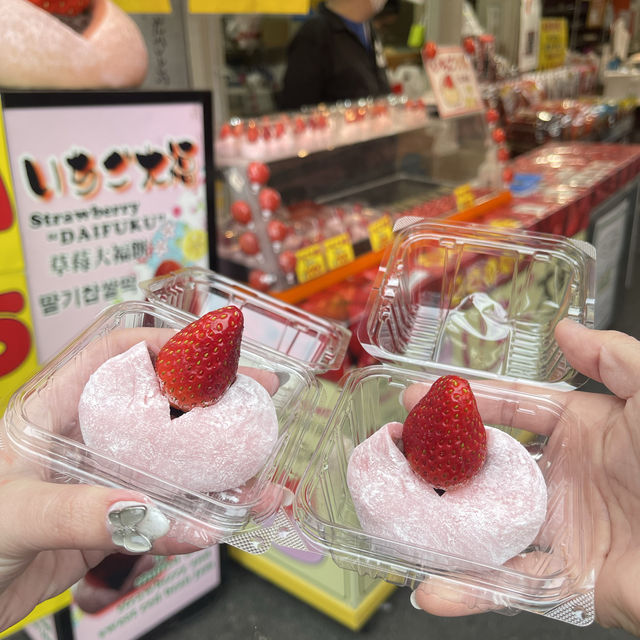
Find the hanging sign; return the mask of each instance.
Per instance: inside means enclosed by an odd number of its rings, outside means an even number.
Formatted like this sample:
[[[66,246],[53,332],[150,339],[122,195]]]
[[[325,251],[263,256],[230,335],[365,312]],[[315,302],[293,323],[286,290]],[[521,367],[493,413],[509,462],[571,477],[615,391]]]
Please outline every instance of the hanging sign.
[[[455,46],[437,47],[436,55],[432,57],[423,56],[423,62],[428,75],[435,96],[439,114],[442,119],[462,116],[482,112],[484,107],[473,66],[469,57],[464,54],[462,48]]]
[[[564,64],[568,47],[568,21],[564,18],[545,18],[541,20],[540,33],[540,41],[539,64],[540,69],[549,69],[559,67]]]

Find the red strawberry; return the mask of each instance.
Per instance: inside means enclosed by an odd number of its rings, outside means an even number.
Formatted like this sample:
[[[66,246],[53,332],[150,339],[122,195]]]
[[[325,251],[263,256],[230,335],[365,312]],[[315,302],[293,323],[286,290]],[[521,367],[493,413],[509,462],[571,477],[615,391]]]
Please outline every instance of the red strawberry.
[[[405,456],[415,472],[436,488],[448,489],[465,484],[480,470],[486,458],[486,431],[478,411],[475,399],[467,380],[457,376],[449,375],[437,379],[428,392],[413,408],[404,422],[402,438]]]
[[[187,411],[195,407],[211,405],[218,401],[236,378],[244,320],[241,310],[234,306],[228,306],[208,313],[187,326],[171,338],[160,350],[156,363],[156,371],[163,391],[172,405],[183,411]]]
[[[34,4],[44,10],[52,14],[62,16],[76,16],[85,11],[90,5],[92,0],[29,0]]]

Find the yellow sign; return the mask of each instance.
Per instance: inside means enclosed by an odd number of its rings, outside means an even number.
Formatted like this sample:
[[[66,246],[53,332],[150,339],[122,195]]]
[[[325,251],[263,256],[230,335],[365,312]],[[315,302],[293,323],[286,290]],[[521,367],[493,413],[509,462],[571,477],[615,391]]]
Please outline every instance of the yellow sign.
[[[38,605],[35,608],[25,619],[3,632],[0,632],[0,638],[8,637],[29,624],[39,619],[53,614],[71,604],[72,600],[71,590],[67,590],[57,596]]]
[[[171,0],[114,0],[117,5],[126,12],[136,14],[146,14],[150,13],[157,14],[163,14],[172,13]]]
[[[327,266],[330,271],[343,266],[353,261],[355,258],[353,247],[348,234],[344,233],[327,239],[324,243]]]
[[[559,67],[564,64],[568,46],[568,22],[566,18],[545,18],[541,20],[540,37],[540,44],[539,65],[541,69],[547,69]]]
[[[16,389],[35,373],[38,365],[33,338],[33,328],[29,305],[29,299],[19,232],[15,214],[14,197],[1,108],[0,104],[0,304],[0,414],[1,416],[10,396]]]
[[[189,13],[226,14],[307,14],[310,9],[310,0],[189,0]]]
[[[461,211],[470,208],[475,205],[475,200],[474,195],[471,188],[469,184],[464,184],[454,189],[454,194],[458,211]]]
[[[0,256],[2,256],[0,264],[0,273],[25,269],[21,248],[21,244],[15,213],[14,195],[13,191],[2,111],[2,105],[0,100]]]
[[[393,237],[393,230],[390,217],[386,215],[368,225],[368,233],[372,250],[375,251],[379,251],[392,241]]]
[[[323,248],[321,244],[313,244],[301,249],[296,252],[296,275],[299,283],[303,283],[316,278],[326,273],[327,269],[325,261],[324,252]]]

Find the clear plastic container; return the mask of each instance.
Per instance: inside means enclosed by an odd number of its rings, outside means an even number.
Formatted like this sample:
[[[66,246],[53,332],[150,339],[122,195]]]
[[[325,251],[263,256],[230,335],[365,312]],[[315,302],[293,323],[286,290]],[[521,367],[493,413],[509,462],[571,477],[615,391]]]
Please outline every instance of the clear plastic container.
[[[148,299],[159,305],[189,313],[197,318],[214,309],[230,304],[235,305],[242,309],[245,321],[244,340],[260,344],[279,352],[303,365],[316,374],[339,368],[344,358],[351,334],[349,330],[338,323],[326,320],[234,281],[213,271],[197,267],[191,267],[143,282],[139,285]]]
[[[268,524],[278,517],[284,487],[298,450],[309,431],[316,405],[322,394],[320,386],[310,370],[299,363],[265,346],[243,339],[239,366],[256,367],[276,374],[281,385],[272,397],[279,425],[278,439],[273,451],[260,471],[242,486],[214,493],[192,491],[173,483],[171,479],[156,476],[84,445],[78,423],[78,402],[86,381],[99,365],[138,342],[142,331],[151,351],[157,351],[173,332],[194,320],[190,315],[149,302],[125,302],[106,309],[91,325],[57,356],[46,364],[39,373],[14,394],[5,413],[7,439],[16,451],[36,463],[46,480],[65,483],[84,483],[140,490],[156,503],[172,523],[171,535],[192,543],[206,545],[219,540],[225,541],[237,534]],[[148,331],[159,332],[156,341]]]
[[[501,566],[492,566],[452,556],[441,550],[419,547],[366,533],[360,526],[347,484],[347,465],[353,449],[389,421],[403,422],[407,415],[399,400],[400,394],[412,383],[431,384],[437,376],[383,365],[354,371],[345,379],[343,392],[330,417],[326,429],[296,492],[293,515],[302,532],[317,546],[329,552],[339,566],[401,585],[415,586],[433,576],[443,580],[469,603],[510,611],[524,610],[556,617],[577,625],[589,624],[594,618],[592,569],[587,562],[591,533],[585,523],[584,513],[589,509],[587,453],[579,446],[580,423],[559,404],[548,398],[474,381],[472,385],[485,425],[501,428],[523,442],[542,470],[548,489],[548,510],[546,520],[532,544],[519,555]],[[534,424],[555,426],[552,437],[541,435],[525,427]]]
[[[365,313],[367,319],[359,326],[358,337],[365,350],[378,359],[434,371],[445,371],[469,378],[519,379],[544,384],[578,386],[583,380],[568,364],[555,343],[553,332],[558,321],[566,316],[591,328],[594,322],[595,251],[591,245],[557,236],[524,231],[504,231],[468,224],[417,223],[401,230],[396,236],[385,264],[374,283]]]
[[[359,334],[363,347],[387,363],[353,371],[343,378],[341,394],[296,493],[293,516],[304,535],[331,555],[340,566],[402,585],[416,586],[429,578],[449,587],[456,601],[505,612],[530,611],[582,626],[594,621],[593,569],[588,562],[593,536],[590,518],[589,457],[583,449],[579,419],[561,405],[562,390],[578,385],[580,376],[568,365],[554,340],[553,328],[565,315],[588,326],[593,326],[594,258],[590,246],[540,234],[488,230],[484,227],[420,222],[399,231],[377,278]],[[360,525],[347,484],[347,467],[353,449],[387,423],[404,421],[407,415],[400,396],[413,383],[429,384],[450,372],[470,379],[484,424],[507,431],[523,444],[540,467],[547,486],[548,502],[546,519],[532,544],[500,567],[450,555],[446,549],[423,548],[365,532]]]

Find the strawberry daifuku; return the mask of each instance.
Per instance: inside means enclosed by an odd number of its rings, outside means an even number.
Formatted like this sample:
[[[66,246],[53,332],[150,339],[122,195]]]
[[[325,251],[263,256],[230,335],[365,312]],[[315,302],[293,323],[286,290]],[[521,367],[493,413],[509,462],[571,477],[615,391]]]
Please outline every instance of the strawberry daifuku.
[[[545,481],[537,464],[522,445],[503,431],[487,427],[487,459],[478,474],[467,484],[439,495],[432,486],[414,472],[399,446],[403,428],[402,423],[394,422],[386,425],[354,449],[349,461],[347,475],[348,486],[362,529],[371,534],[483,563],[500,565],[526,548],[535,538],[546,516],[547,495]]]
[[[516,439],[501,430],[484,426],[468,381],[456,376],[445,376],[435,381],[428,392],[411,410],[404,423],[393,422],[384,426],[354,449],[348,463],[347,483],[362,529],[372,535],[381,536],[487,564],[500,565],[529,546],[536,536],[546,517],[547,495],[545,480],[536,462]]]
[[[169,339],[158,355],[155,370],[146,342],[141,342],[104,362],[91,376],[84,388],[78,407],[79,424],[84,441],[88,446],[123,463],[148,472],[190,490],[206,492],[223,491],[241,486],[261,470],[274,450],[279,432],[277,413],[268,391],[253,378],[237,372],[243,321],[241,310],[231,306],[206,314]],[[170,404],[185,411],[173,420]]]

